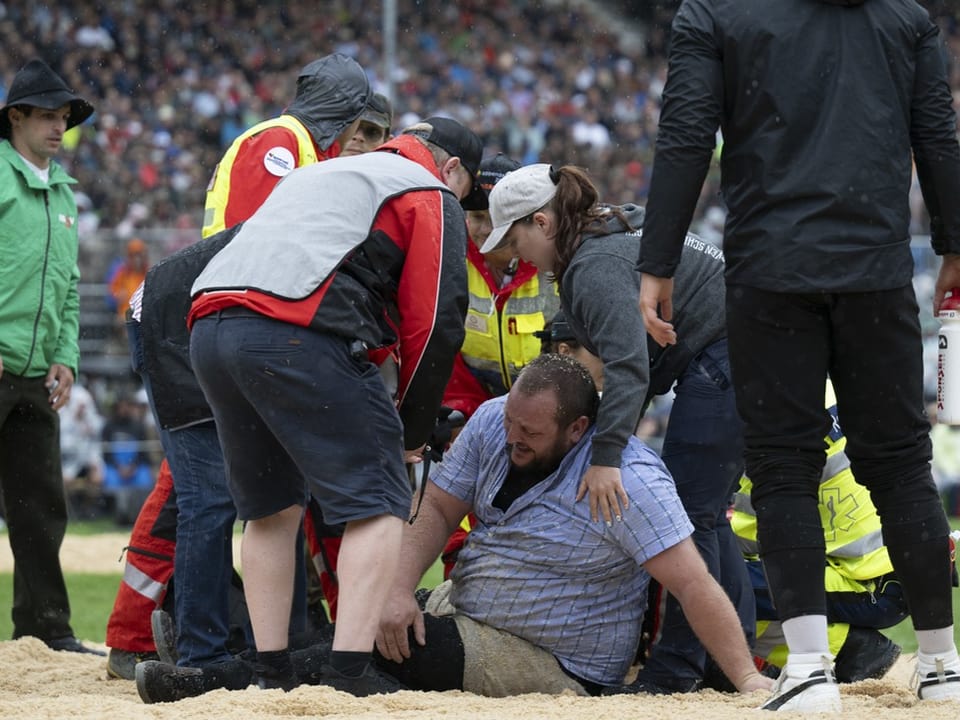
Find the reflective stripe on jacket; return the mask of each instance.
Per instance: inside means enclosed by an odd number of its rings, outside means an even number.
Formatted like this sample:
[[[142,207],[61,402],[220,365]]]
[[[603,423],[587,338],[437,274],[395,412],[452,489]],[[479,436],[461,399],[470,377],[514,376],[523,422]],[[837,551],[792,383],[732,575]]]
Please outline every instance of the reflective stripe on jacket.
[[[827,456],[819,488],[819,507],[826,545],[827,563],[843,576],[855,580],[869,580],[893,571],[886,548],[883,543],[880,520],[867,489],[856,482],[844,450],[847,440],[842,434],[836,421],[836,409],[834,405],[829,409],[834,418],[834,430],[826,437]],[[734,509],[731,524],[743,553],[750,556],[758,555],[755,512],[750,501],[751,481],[744,475],[734,499]]]
[[[465,326],[466,334],[461,352],[465,363],[493,394],[497,395],[507,391],[522,368],[541,353],[541,341],[532,333],[542,330],[546,321],[551,320],[559,308],[559,298],[555,286],[530,266],[521,267],[512,282],[500,289],[492,289],[482,258],[478,252],[468,254],[467,272],[469,300]]]

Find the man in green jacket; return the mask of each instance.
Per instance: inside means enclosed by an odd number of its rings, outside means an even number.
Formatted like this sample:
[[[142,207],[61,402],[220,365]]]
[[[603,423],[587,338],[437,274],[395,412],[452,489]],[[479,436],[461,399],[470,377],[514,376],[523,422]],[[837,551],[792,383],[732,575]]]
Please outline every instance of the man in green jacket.
[[[81,645],[71,630],[69,601],[58,556],[68,518],[61,474],[58,410],[67,403],[77,373],[79,324],[77,208],[70,185],[76,182],[51,158],[59,151],[65,131],[89,118],[94,108],[74,93],[43,61],[33,59],[16,74],[0,114],[0,251],[5,259],[0,265],[0,482],[14,563],[13,637],[35,636],[55,650],[104,654]]]

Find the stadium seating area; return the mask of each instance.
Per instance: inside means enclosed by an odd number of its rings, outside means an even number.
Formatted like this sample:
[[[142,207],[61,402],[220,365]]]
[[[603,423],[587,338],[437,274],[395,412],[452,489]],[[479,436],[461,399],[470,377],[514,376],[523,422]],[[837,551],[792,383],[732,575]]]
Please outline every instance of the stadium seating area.
[[[0,95],[25,60],[39,54],[96,105],[97,115],[71,138],[63,161],[77,178],[87,214],[86,231],[96,227],[114,229],[122,236],[143,228],[194,228],[199,224],[205,187],[223,148],[248,125],[279,113],[292,95],[296,70],[317,56],[339,50],[358,58],[379,90],[385,89],[381,4],[349,0],[318,4],[247,0],[219,0],[187,4],[169,0],[132,0],[99,4],[56,0],[46,3],[0,3]],[[676,2],[655,3],[646,23],[599,12],[571,2],[399,0],[396,62],[390,70],[396,106],[395,130],[427,114],[449,114],[470,124],[485,140],[489,154],[501,149],[521,161],[569,162],[589,167],[608,201],[642,201],[645,196],[656,132],[670,22]],[[928,3],[939,19],[954,52],[960,51],[959,11],[933,0]],[[706,183],[701,211],[719,202],[714,181]],[[155,246],[155,255],[167,253],[178,240]],[[954,85],[960,97],[960,72],[953,70]]]

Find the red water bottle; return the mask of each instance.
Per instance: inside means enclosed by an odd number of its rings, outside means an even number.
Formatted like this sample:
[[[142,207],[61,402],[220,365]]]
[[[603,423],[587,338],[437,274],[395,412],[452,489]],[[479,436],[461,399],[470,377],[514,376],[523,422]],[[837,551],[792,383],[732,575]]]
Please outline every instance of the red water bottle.
[[[937,401],[937,421],[946,424],[960,424],[960,287],[950,290],[941,305],[938,315],[940,326],[938,341],[938,378]]]

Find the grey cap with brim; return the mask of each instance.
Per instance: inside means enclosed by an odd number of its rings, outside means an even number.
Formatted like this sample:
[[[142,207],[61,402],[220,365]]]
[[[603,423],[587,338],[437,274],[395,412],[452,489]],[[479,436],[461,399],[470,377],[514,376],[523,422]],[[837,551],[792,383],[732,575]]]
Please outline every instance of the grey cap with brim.
[[[535,164],[522,167],[507,174],[493,187],[489,195],[489,208],[493,229],[480,249],[480,253],[488,253],[501,248],[505,243],[504,239],[514,223],[527,217],[548,204],[555,195],[557,187],[552,166],[548,164]]]
[[[388,98],[384,95],[380,93],[373,93],[369,102],[360,117],[362,121],[369,122],[388,131],[392,128],[392,107]]]

